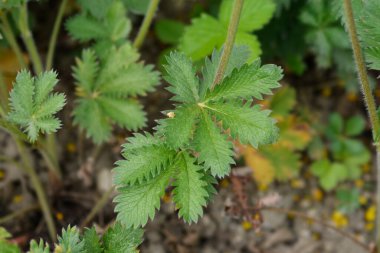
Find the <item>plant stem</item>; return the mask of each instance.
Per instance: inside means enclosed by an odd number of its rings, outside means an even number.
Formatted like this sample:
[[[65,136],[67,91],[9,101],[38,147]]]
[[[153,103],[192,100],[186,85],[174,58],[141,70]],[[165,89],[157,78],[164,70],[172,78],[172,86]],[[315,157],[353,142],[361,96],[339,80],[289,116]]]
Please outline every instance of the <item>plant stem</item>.
[[[354,58],[356,64],[358,75],[361,85],[365,103],[367,108],[372,130],[373,140],[376,147],[376,151],[377,155],[376,157],[377,179],[377,189],[376,196],[377,204],[376,219],[377,217],[376,226],[376,240],[377,252],[380,252],[380,158],[379,151],[380,153],[379,138],[380,129],[379,126],[379,119],[376,111],[376,107],[375,100],[370,87],[365,63],[357,33],[356,28],[353,12],[351,0],[344,0],[344,11],[346,19],[346,24],[350,38],[352,46]]]
[[[44,216],[45,220],[47,224],[49,234],[53,241],[55,240],[57,235],[55,226],[52,213],[49,205],[47,197],[42,184],[35,170],[32,166],[32,162],[26,149],[23,143],[16,137],[14,137],[17,146],[21,157],[22,163],[23,168],[28,175],[31,181],[31,183],[35,191]]]
[[[49,70],[52,68],[53,58],[54,60],[54,55],[57,39],[63,17],[64,12],[68,1],[66,0],[62,0],[61,4],[60,4],[58,12],[54,25],[51,37],[50,39],[48,52],[46,62],[46,69]]]
[[[239,22],[242,9],[244,2],[244,0],[235,0],[234,3],[233,9],[231,15],[227,33],[227,37],[224,45],[222,55],[219,63],[211,90],[219,83],[223,80],[226,68],[227,68],[228,62],[234,43]]]
[[[43,71],[43,66],[38,51],[28,24],[28,15],[26,2],[21,6],[20,11],[18,23],[18,26],[21,33],[21,36],[23,40],[31,58],[32,64],[33,62],[33,67],[37,75]]]
[[[35,204],[28,206],[22,209],[16,211],[12,213],[2,217],[0,217],[0,224],[3,224],[11,221],[20,216],[23,216],[30,211],[38,210],[41,207],[38,205]]]
[[[139,48],[140,48],[145,38],[152,21],[158,7],[160,0],[151,0],[150,2],[145,16],[143,22],[133,43],[133,46],[138,49]]]
[[[97,202],[90,212],[86,217],[82,223],[81,223],[80,227],[83,228],[91,221],[100,210],[102,210],[109,200],[110,197],[114,191],[114,187],[112,187],[107,191],[105,192]]]
[[[18,44],[11,27],[9,23],[8,19],[5,13],[1,13],[0,16],[1,21],[0,28],[7,41],[11,47],[16,56],[21,67],[21,68],[25,68],[26,66],[26,64],[21,50]]]

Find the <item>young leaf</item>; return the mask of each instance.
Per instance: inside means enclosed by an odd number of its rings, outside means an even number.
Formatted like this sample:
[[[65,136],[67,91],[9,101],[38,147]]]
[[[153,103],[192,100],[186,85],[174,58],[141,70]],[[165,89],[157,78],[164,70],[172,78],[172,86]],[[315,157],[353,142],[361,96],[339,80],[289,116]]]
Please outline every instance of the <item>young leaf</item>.
[[[175,176],[174,188],[173,193],[173,200],[176,204],[176,206],[179,210],[179,217],[183,217],[184,220],[189,223],[193,222],[197,222],[199,216],[202,216],[203,212],[202,208],[206,205],[207,201],[208,194],[205,188],[207,183],[203,181],[203,174],[200,172],[202,168],[194,164],[195,161],[186,153],[183,153],[180,157],[180,161],[178,162],[179,172]]]
[[[274,65],[265,65],[260,68],[260,61],[258,60],[250,65],[245,65],[238,70],[233,71],[230,76],[224,79],[223,82],[216,86],[214,90],[209,92],[206,96],[206,100],[234,99],[239,98],[248,99],[252,97],[259,99],[263,99],[262,94],[272,94],[271,89],[275,88],[280,87],[279,81],[282,77],[282,69]]]
[[[84,248],[86,253],[103,253],[103,251],[99,237],[96,232],[95,228],[94,227],[90,229],[86,228],[84,233],[83,236]]]
[[[177,107],[173,113],[173,117],[169,117],[166,119],[159,121],[160,125],[158,129],[159,134],[165,135],[167,143],[173,148],[176,149],[188,143],[192,136],[195,126],[196,120],[200,112],[199,107],[194,105],[185,106],[181,106]]]
[[[134,99],[127,98],[131,95],[142,95],[151,90],[157,85],[159,80],[157,72],[152,71],[151,65],[145,67],[139,63],[135,63],[140,55],[128,44],[124,44],[118,48],[112,47],[109,51],[107,57],[98,59],[94,51],[90,50],[83,50],[82,59],[77,59],[77,65],[74,69],[74,76],[77,82],[77,93],[80,98],[76,100],[76,106],[73,113],[74,117],[74,123],[79,125],[81,129],[85,130],[88,137],[92,138],[94,142],[99,143],[106,141],[110,136],[112,129],[112,124],[116,124],[124,128],[135,131],[145,125],[146,117],[141,105]]]
[[[250,107],[249,102],[242,106],[238,103],[234,103],[216,103],[208,106],[210,113],[216,116],[218,120],[222,121],[223,127],[225,129],[230,129],[232,137],[239,140],[244,144],[250,144],[255,147],[261,144],[269,144],[275,141],[278,136],[278,130],[273,119],[269,117],[269,111],[261,111],[259,106],[257,105]]]
[[[32,77],[30,73],[24,70],[18,73],[14,86],[10,94],[10,107],[11,109],[8,115],[8,120],[24,129],[27,134],[30,141],[32,142],[36,141],[40,133],[50,133],[55,132],[60,128],[61,124],[59,120],[55,116],[56,113],[62,109],[65,104],[66,100],[64,95],[60,93],[52,93],[54,88],[58,81],[57,74],[53,71],[45,72],[41,74],[36,78]]]
[[[44,245],[44,241],[41,239],[38,244],[35,240],[32,240],[30,243],[30,251],[27,252],[29,253],[50,253],[50,248],[48,244],[46,242]]]
[[[58,237],[58,245],[56,245],[56,249],[55,250],[56,252],[73,253],[82,253],[84,249],[84,241],[81,241],[79,233],[79,230],[74,226],[75,227],[68,226],[67,230],[63,229],[62,230],[62,235]]]
[[[164,195],[166,186],[167,186],[172,175],[173,175],[174,167],[169,165],[168,167],[155,177],[141,184],[130,186],[120,187],[118,188],[119,194],[114,198],[114,202],[116,202],[115,212],[117,212],[117,219],[128,228],[136,228],[145,225],[149,218],[153,220],[156,209],[160,209],[160,198]]]
[[[239,30],[249,32],[260,29],[271,19],[274,13],[276,6],[272,0],[248,0],[243,2],[244,3],[239,23]],[[219,14],[219,18],[226,26],[229,22],[230,18],[233,7],[233,1],[227,0],[223,0],[220,9]]]
[[[194,139],[194,148],[199,154],[198,158],[199,162],[204,163],[204,169],[210,169],[212,176],[224,177],[230,173],[230,165],[235,163],[232,158],[233,154],[232,147],[231,143],[227,140],[227,136],[221,133],[220,129],[216,126],[209,114],[205,111],[203,111],[201,120],[195,134]]]
[[[153,142],[149,143],[149,137],[139,136],[140,140],[136,141],[136,137],[129,138],[130,143],[124,144],[123,154],[126,160],[121,160],[116,163],[117,166],[114,170],[114,183],[121,186],[132,185],[145,182],[155,177],[163,170],[165,170],[174,156],[174,152],[163,143],[157,143]],[[140,146],[134,143],[139,142],[144,138],[148,145]]]
[[[142,243],[143,229],[129,229],[117,222],[115,225],[107,230],[103,237],[104,249],[104,253],[117,253],[121,252],[126,253],[137,253],[136,248]]]
[[[172,52],[167,59],[168,64],[165,68],[167,72],[167,76],[165,76],[165,80],[172,85],[167,89],[171,92],[176,95],[171,99],[177,102],[190,103],[195,103],[199,98],[198,90],[199,88],[199,81],[196,75],[195,70],[190,59],[189,59],[183,54],[176,52]]]

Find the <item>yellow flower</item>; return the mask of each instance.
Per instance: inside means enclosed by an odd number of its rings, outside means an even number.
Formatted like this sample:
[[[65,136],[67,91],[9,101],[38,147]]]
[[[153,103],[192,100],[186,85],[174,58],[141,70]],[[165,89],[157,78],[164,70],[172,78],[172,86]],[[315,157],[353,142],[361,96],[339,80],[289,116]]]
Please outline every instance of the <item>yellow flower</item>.
[[[62,221],[64,217],[63,213],[61,212],[57,212],[55,216],[56,216],[57,220]]]
[[[355,186],[358,188],[362,188],[364,185],[364,181],[362,179],[359,179],[355,180]]]
[[[243,221],[241,224],[244,230],[248,231],[249,230],[252,228],[252,224],[251,223],[247,221]]]
[[[0,180],[3,180],[5,177],[5,172],[4,171],[0,169]]]
[[[296,189],[300,189],[304,187],[305,185],[303,180],[299,179],[294,179],[292,180],[291,181],[291,187]]]
[[[339,211],[334,211],[331,218],[335,225],[339,228],[343,228],[347,226],[348,224],[348,220],[346,216],[342,213]]]
[[[322,93],[324,97],[330,97],[332,92],[331,87],[325,87],[322,89]]]
[[[229,182],[228,179],[223,179],[222,181],[221,179],[220,186],[223,188],[227,188],[229,186]]]
[[[77,150],[77,148],[75,144],[71,142],[69,142],[66,146],[66,150],[70,153],[75,153]]]
[[[361,195],[359,198],[359,203],[362,205],[366,205],[368,203],[368,199],[365,195]]]
[[[16,203],[20,203],[23,199],[23,196],[19,194],[17,195],[15,195],[12,200],[12,202],[18,204]]]
[[[372,231],[374,228],[374,223],[372,222],[368,222],[370,223],[366,223],[365,226],[365,230],[368,231]]]
[[[357,94],[353,92],[349,92],[346,97],[347,97],[348,101],[353,102],[359,101],[358,100],[358,96]]]
[[[367,210],[365,213],[365,220],[369,222],[375,221],[376,217],[376,207],[375,205],[371,205]]]

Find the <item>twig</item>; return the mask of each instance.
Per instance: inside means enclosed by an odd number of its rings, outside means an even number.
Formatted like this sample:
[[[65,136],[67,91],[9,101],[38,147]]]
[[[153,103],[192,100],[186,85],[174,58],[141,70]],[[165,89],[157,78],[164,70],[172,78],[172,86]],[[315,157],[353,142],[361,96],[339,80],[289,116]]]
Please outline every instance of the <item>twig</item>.
[[[364,243],[360,241],[352,235],[342,230],[341,230],[334,226],[324,221],[307,215],[303,213],[291,210],[279,208],[269,207],[265,207],[260,210],[266,210],[279,213],[283,213],[297,217],[308,220],[321,225],[332,230],[346,238],[350,239],[352,241],[359,246],[365,250],[369,252],[371,252],[371,248],[367,245]]]
[[[22,167],[29,177],[32,185],[36,193],[47,225],[50,237],[55,241],[57,233],[54,222],[53,217],[48,201],[47,197],[42,184],[34,168],[31,164],[32,164],[29,154],[26,149],[23,143],[16,137],[14,137],[22,162]]]
[[[235,0],[234,3],[233,9],[231,15],[227,33],[227,37],[224,45],[222,55],[219,63],[211,90],[219,83],[223,80],[226,68],[228,64],[228,62],[234,43],[239,22],[242,9],[244,2],[244,0]]]
[[[377,184],[377,191],[376,195],[377,205],[377,211],[376,218],[377,216],[376,227],[376,243],[378,252],[380,252],[380,156],[379,135],[380,131],[379,124],[379,118],[376,111],[376,106],[374,97],[371,90],[368,77],[364,59],[358,37],[356,29],[355,21],[352,7],[351,0],[344,0],[344,11],[346,19],[346,23],[352,46],[354,58],[357,69],[358,76],[360,81],[364,98],[368,113],[368,116],[371,124],[373,139],[376,148]]]
[[[66,0],[62,0],[61,4],[60,4],[57,16],[55,20],[54,26],[51,37],[50,38],[49,46],[46,63],[46,69],[49,70],[52,68],[53,58],[54,60],[54,55],[57,39],[57,38],[60,28],[64,12],[68,1]]]
[[[24,216],[28,212],[40,209],[40,206],[35,204],[34,205],[30,205],[22,209],[16,211],[12,213],[2,217],[0,217],[0,224],[3,224],[13,220],[18,217],[20,216]]]
[[[32,64],[33,62],[33,67],[37,75],[43,71],[43,67],[40,56],[38,52],[37,48],[28,24],[28,18],[27,5],[25,2],[20,8],[20,12],[18,22],[18,27],[20,31],[21,35],[22,38],[25,44],[27,51],[28,51],[31,58]]]
[[[136,48],[140,48],[145,38],[149,28],[154,16],[159,4],[160,0],[151,0],[148,7],[147,11],[142,24],[135,39],[133,43],[133,46]]]
[[[80,227],[83,228],[91,221],[100,210],[102,210],[109,200],[110,197],[114,191],[114,187],[112,187],[107,191],[105,192],[97,202],[90,212],[86,217],[82,223],[81,223]]]
[[[22,52],[18,44],[11,27],[9,23],[8,19],[5,13],[1,13],[0,16],[1,21],[0,28],[2,31],[7,41],[11,47],[16,56],[21,67],[21,68],[25,68],[26,66]]]

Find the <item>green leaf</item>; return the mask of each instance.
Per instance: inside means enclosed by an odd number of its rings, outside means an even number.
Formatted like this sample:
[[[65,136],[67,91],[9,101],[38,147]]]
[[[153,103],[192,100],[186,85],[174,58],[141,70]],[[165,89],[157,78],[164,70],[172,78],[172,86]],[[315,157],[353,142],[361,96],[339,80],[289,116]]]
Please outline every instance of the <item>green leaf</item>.
[[[174,168],[173,166],[169,166],[155,177],[147,181],[143,184],[130,186],[118,187],[119,194],[114,198],[114,202],[116,202],[115,212],[117,213],[117,219],[128,228],[132,227],[136,228],[145,225],[149,218],[153,220],[156,209],[160,209],[160,198],[164,195],[166,186],[168,185],[170,179],[173,174]]]
[[[200,86],[200,97],[203,99],[206,93],[206,91],[212,87],[214,81],[221,56],[222,52],[222,48],[221,50],[214,50],[210,58],[206,57],[205,60],[204,65],[202,69],[203,80]],[[250,52],[248,46],[234,46],[231,53],[225,72],[224,77],[229,76],[234,69],[240,69],[248,60],[250,56]]]
[[[196,120],[198,118],[200,111],[198,106],[180,106],[175,109],[173,117],[169,117],[163,120],[159,121],[160,125],[158,128],[158,133],[165,136],[167,142],[171,147],[175,149],[179,148],[188,143],[191,138],[194,131]]]
[[[240,18],[239,25],[238,29],[242,31],[249,32],[260,29],[271,19],[275,11],[276,7],[272,0],[245,0],[244,3]],[[223,0],[220,9],[219,14],[219,18],[225,25],[229,24],[231,14],[233,7],[233,1],[229,0]]]
[[[210,92],[206,96],[206,100],[234,99],[238,98],[249,99],[252,97],[259,99],[263,99],[262,94],[272,94],[271,89],[276,88],[280,86],[279,81],[282,77],[282,68],[270,64],[260,67],[260,61],[258,60],[250,65],[245,65],[239,69],[232,72],[231,75],[226,78]]]
[[[379,13],[380,11],[380,3],[375,0],[369,0],[364,2],[364,7],[359,19],[358,20],[358,30],[366,55],[366,60],[370,68],[380,70],[380,29],[378,25],[380,21]]]
[[[79,4],[83,7],[82,8],[88,11],[95,17],[99,19],[103,18],[106,14],[110,6],[110,2],[112,2],[113,1],[105,0],[78,0]]]
[[[30,141],[32,142],[36,141],[40,133],[50,133],[55,132],[60,128],[61,124],[59,120],[55,118],[55,114],[62,109],[66,102],[65,95],[58,93],[51,93],[58,81],[57,74],[53,71],[45,72],[39,75],[36,79],[32,77],[30,73],[24,70],[18,73],[14,86],[10,94],[10,111],[7,118],[10,122],[19,126],[26,132]]]
[[[75,227],[71,227],[70,224],[67,229],[68,230],[62,229],[62,235],[58,237],[58,246],[56,246],[56,252],[58,247],[61,250],[57,252],[68,253],[82,253],[84,249],[84,242],[80,240],[79,230],[74,226]]]
[[[168,63],[165,67],[167,74],[164,79],[172,85],[167,89],[171,92],[176,95],[171,99],[177,102],[190,103],[195,103],[199,98],[198,90],[199,88],[199,82],[194,68],[190,59],[187,58],[184,54],[176,52],[172,52],[167,59]]]
[[[69,32],[70,36],[82,42],[87,42],[91,40],[95,40],[100,39],[107,37],[107,29],[104,24],[95,18],[89,16],[85,14],[79,14],[69,19],[66,23],[66,28]]]
[[[128,96],[145,95],[147,91],[151,91],[159,81],[158,73],[152,70],[152,66],[145,66],[141,63],[136,63],[139,57],[138,53],[129,43],[116,47],[111,47],[104,58],[97,57],[93,50],[85,50],[82,55],[82,59],[77,59],[77,65],[74,69],[74,76],[76,80],[78,98],[76,101],[76,106],[73,113],[74,117],[74,123],[78,125],[82,129],[86,131],[86,136],[91,138],[94,142],[99,143],[106,141],[111,135],[112,125],[116,124],[123,128],[135,131],[145,126],[146,122],[146,115],[141,106],[136,99],[127,98]]]
[[[94,227],[90,229],[86,228],[84,232],[83,237],[84,248],[86,253],[102,253],[103,251],[99,237],[96,232],[95,228]]]
[[[185,28],[184,24],[175,20],[167,19],[159,19],[155,24],[155,32],[160,41],[161,41],[168,44],[176,44],[179,42],[179,38],[181,37],[183,33]]]
[[[236,39],[235,44],[238,46],[247,46],[249,49],[250,54],[249,57],[248,62],[251,62],[257,59],[262,53],[261,46],[257,36],[249,33],[242,32],[238,32],[236,35]]]
[[[326,135],[331,137],[328,138],[332,138],[334,136],[341,134],[343,131],[344,123],[343,119],[341,115],[337,113],[332,113],[329,118],[328,122],[328,126],[326,130]]]
[[[194,138],[194,148],[199,154],[198,160],[202,163],[204,163],[204,169],[210,169],[212,176],[224,177],[230,173],[230,164],[234,164],[232,146],[225,135],[221,133],[219,128],[215,124],[207,112],[203,111],[202,116],[196,131]]]
[[[109,137],[111,133],[111,127],[109,121],[106,116],[102,112],[102,110],[98,103],[94,100],[86,99],[78,99],[73,113],[74,117],[74,124],[79,125],[80,128],[86,132],[86,136],[92,138],[95,143],[100,143],[106,141]]]
[[[137,247],[142,243],[143,229],[133,229],[127,228],[118,222],[115,225],[107,230],[103,237],[104,247],[104,253],[117,253],[121,252],[126,253],[137,253]]]
[[[339,183],[347,178],[347,171],[346,167],[342,164],[338,163],[331,163],[327,160],[321,160],[312,164],[311,169],[312,173],[320,178],[319,179],[319,180],[322,187],[324,190],[329,191],[336,187]]]
[[[213,104],[207,107],[211,114],[215,115],[222,123],[224,129],[229,129],[233,138],[237,139],[244,144],[250,144],[255,147],[259,145],[273,143],[278,137],[278,130],[273,119],[269,117],[269,111],[262,111],[258,105],[250,107],[249,102],[242,106],[238,103],[231,103],[227,104]]]
[[[287,86],[280,89],[276,91],[276,92],[271,99],[269,108],[273,111],[273,114],[284,116],[288,115],[290,112],[294,107],[296,103],[296,92],[294,88]]]
[[[50,248],[48,244],[46,242],[44,245],[44,242],[41,238],[38,244],[35,240],[32,240],[30,243],[30,251],[29,249],[28,253],[50,253]]]
[[[103,96],[97,100],[101,107],[105,115],[106,115],[120,126],[126,128],[126,129],[135,131],[145,126],[146,124],[146,113],[142,110],[142,106],[136,101],[130,99],[126,99],[114,98]]]
[[[215,48],[219,48],[224,42],[226,35],[226,26],[222,25],[219,21],[212,17],[206,14],[203,14],[198,18],[193,19],[191,25],[185,28],[183,36],[180,41],[179,46],[179,50],[184,52],[187,56],[191,57],[193,61],[199,60],[211,53]]]
[[[132,185],[137,183],[141,184],[155,177],[168,167],[170,162],[174,159],[174,152],[161,142],[160,144],[158,137],[152,141],[152,136],[136,135],[138,136],[127,139],[131,142],[124,145],[123,154],[126,160],[121,160],[116,163],[117,167],[114,170],[114,183],[119,186]]]
[[[97,75],[99,71],[99,66],[97,60],[97,58],[94,52],[94,51],[87,49],[88,50],[83,50],[82,55],[82,59],[78,58],[76,58],[76,66],[73,67],[73,77],[77,80],[76,84],[87,93],[91,93],[94,89],[95,82]]]
[[[21,251],[17,245],[10,243],[9,242],[0,240],[0,249],[2,253],[21,253]]]
[[[148,8],[150,1],[151,0],[123,0],[124,3],[128,10],[129,10],[134,13],[143,15],[144,14],[145,14]]]
[[[200,171],[201,167],[194,164],[194,159],[190,157],[187,153],[183,153],[178,164],[179,168],[179,172],[175,176],[173,195],[173,199],[176,204],[176,206],[179,210],[179,217],[183,217],[184,220],[189,223],[193,222],[197,222],[198,218],[203,215],[203,207],[206,205],[208,194],[205,188],[207,183],[203,181],[203,175]]]
[[[341,189],[337,191],[336,196],[336,197],[339,201],[339,208],[342,212],[347,213],[351,213],[358,209],[360,207],[359,196],[360,198],[360,193],[358,189]]]
[[[365,127],[366,122],[365,121],[362,116],[356,115],[351,117],[347,120],[347,121],[345,125],[345,134],[348,136],[356,136],[363,132]]]

